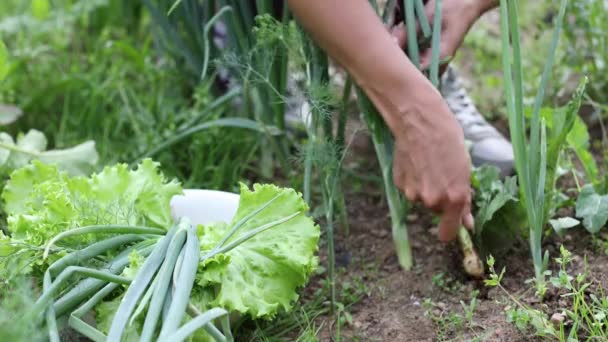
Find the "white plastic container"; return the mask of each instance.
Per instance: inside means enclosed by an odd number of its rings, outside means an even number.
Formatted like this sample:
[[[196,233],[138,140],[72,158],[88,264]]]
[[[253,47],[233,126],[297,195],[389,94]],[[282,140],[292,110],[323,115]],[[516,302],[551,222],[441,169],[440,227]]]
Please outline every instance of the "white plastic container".
[[[232,193],[212,190],[190,189],[184,189],[184,195],[179,195],[172,198],[170,203],[172,216],[176,220],[184,216],[188,217],[194,225],[201,224],[206,224],[216,222],[223,222],[230,223],[238,208],[239,200],[239,195]]]

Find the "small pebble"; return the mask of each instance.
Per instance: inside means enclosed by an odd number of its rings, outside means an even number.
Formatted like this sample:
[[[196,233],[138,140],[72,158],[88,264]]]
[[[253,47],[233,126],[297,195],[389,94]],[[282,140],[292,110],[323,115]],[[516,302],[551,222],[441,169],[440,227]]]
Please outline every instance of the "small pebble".
[[[562,313],[555,313],[551,316],[550,321],[557,327],[559,327],[560,324],[564,322],[565,318],[565,315]]]

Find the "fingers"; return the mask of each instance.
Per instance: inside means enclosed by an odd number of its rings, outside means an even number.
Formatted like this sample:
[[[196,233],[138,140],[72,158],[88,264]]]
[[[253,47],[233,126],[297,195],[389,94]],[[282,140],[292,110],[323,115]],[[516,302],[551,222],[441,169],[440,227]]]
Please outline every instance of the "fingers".
[[[470,230],[474,230],[475,223],[474,222],[474,218],[471,212],[471,201],[469,198],[469,200],[465,202],[465,205],[463,209],[462,216],[462,223],[466,228]]]
[[[454,49],[453,49],[444,42],[440,42],[439,67],[439,74],[443,74],[450,62],[455,53]],[[421,70],[426,70],[430,68],[432,53],[432,48],[429,48],[421,51],[420,56],[421,66]]]
[[[456,237],[461,226],[464,225],[467,229],[472,230],[474,229],[474,219],[471,210],[471,195],[467,188],[466,192],[460,191],[445,204],[439,226],[439,240],[445,242],[450,241]]]
[[[393,163],[393,179],[394,183],[397,188],[402,190],[406,197],[408,201],[413,202],[417,201],[418,198],[416,189],[412,185],[413,183],[407,180],[408,175],[403,172],[402,168],[398,167],[399,163]]]
[[[451,241],[456,237],[462,222],[463,205],[452,205],[444,209],[439,226],[439,233],[438,237],[440,241],[447,242]]]
[[[400,24],[396,26],[394,26],[391,30],[391,34],[396,43],[400,46],[401,49],[404,49],[406,45],[407,37],[407,33],[405,29],[405,27],[403,23]]]

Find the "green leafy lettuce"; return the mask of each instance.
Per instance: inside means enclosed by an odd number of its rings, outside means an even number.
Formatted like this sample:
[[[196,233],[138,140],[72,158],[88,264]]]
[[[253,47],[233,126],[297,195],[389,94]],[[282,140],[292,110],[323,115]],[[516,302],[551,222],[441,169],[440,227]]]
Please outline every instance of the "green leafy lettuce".
[[[201,243],[202,256],[212,249],[232,228],[238,222],[278,195],[277,199],[246,222],[226,243],[232,242],[259,227],[295,214],[292,218],[258,234],[229,251],[200,264],[197,281],[199,286],[195,291],[203,298],[209,298],[208,293],[216,293],[212,300],[197,304],[204,308],[218,306],[231,311],[249,315],[254,318],[271,318],[280,310],[289,310],[298,296],[295,290],[305,284],[319,262],[315,254],[321,230],[306,214],[309,208],[299,193],[291,189],[280,188],[273,185],[261,185],[256,184],[252,191],[242,184],[238,211],[231,224],[215,224],[204,226],[199,226],[198,233]]]
[[[10,238],[0,236],[0,254],[17,256],[22,260],[29,257],[39,265],[50,262],[38,258],[39,248],[44,245],[57,234],[74,228],[91,225],[125,224],[167,228],[171,225],[170,199],[183,190],[177,181],[167,181],[158,168],[158,163],[145,159],[135,170],[130,170],[127,164],[117,164],[89,177],[71,177],[65,172],[59,170],[57,166],[35,161],[13,172],[2,193],[2,198],[7,216],[8,230]],[[65,240],[59,245],[64,248],[77,248],[90,242],[95,237],[91,236]],[[0,259],[0,271],[2,271],[2,262],[12,258]],[[28,266],[23,272],[31,271]]]

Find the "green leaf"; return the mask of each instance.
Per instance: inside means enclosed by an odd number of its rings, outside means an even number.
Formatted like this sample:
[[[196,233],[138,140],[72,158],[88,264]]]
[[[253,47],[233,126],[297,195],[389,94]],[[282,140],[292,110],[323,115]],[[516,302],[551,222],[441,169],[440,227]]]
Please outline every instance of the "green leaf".
[[[567,140],[569,146],[575,153],[582,165],[589,181],[594,181],[598,179],[598,169],[597,164],[590,151],[589,152],[590,142],[590,137],[587,126],[581,118],[577,116],[572,129],[568,135]]]
[[[593,186],[594,185],[587,184],[582,189],[576,203],[576,216],[582,218],[584,227],[591,233],[596,233],[605,225],[608,220],[608,195],[601,195],[597,194]]]
[[[9,135],[5,133],[0,133],[0,165],[5,165],[10,169],[17,169],[26,165],[32,160],[36,159],[48,164],[55,164],[62,170],[67,171],[72,175],[88,175],[96,164],[99,158],[93,141],[88,141],[79,145],[70,148],[45,151],[47,144],[47,140],[43,133],[37,130],[31,129],[25,135],[19,133],[16,144]]]
[[[510,201],[518,201],[517,192],[516,177],[507,177],[503,183],[498,183],[502,185],[491,194],[488,199],[479,209],[476,219],[480,227],[482,227],[493,218],[494,214],[498,212],[502,208]]]
[[[578,114],[586,87],[587,79],[585,76],[581,81],[571,99],[565,107],[555,109],[550,115],[547,111],[542,111],[543,117],[549,128],[549,132],[547,136],[547,180],[546,189],[548,192],[553,190],[556,178],[556,172],[560,154],[568,141],[568,138],[573,130],[578,119],[580,121]],[[582,128],[579,123],[578,137],[572,135],[572,139],[579,138],[577,139],[585,138],[580,135],[584,133],[579,130]],[[580,142],[582,149],[584,142]],[[548,121],[552,121],[550,126]]]
[[[9,72],[10,65],[9,64],[9,57],[8,52],[6,46],[2,40],[0,40],[0,81],[3,81],[7,76]]]
[[[572,228],[580,224],[580,221],[571,217],[561,217],[561,218],[549,220],[549,222],[554,229],[558,234],[564,231],[564,230]]]
[[[47,18],[50,12],[50,4],[49,0],[32,0],[31,5],[31,10],[32,14],[35,18],[39,20],[43,20]]]
[[[521,212],[521,207],[518,201],[518,191],[516,177],[508,177],[501,181],[498,168],[491,166],[484,166],[474,170],[471,182],[475,189],[475,197],[474,201],[478,209],[475,219],[475,239],[477,243],[482,249],[482,253],[495,252],[508,246],[507,242],[512,241],[518,232],[520,221],[523,216]]]
[[[235,217],[230,225],[210,225],[199,229],[202,251],[211,250],[224,235],[239,221],[276,196],[280,195],[274,202],[247,221],[226,243],[235,241],[247,233],[263,225],[297,213],[296,217],[258,234],[226,253],[226,257],[215,258],[212,262],[200,263],[198,283],[202,286],[215,286],[217,290],[215,300],[209,305],[222,307],[229,310],[251,315],[253,318],[272,317],[280,310],[289,310],[298,296],[295,290],[304,285],[318,264],[318,260],[315,255],[320,234],[319,228],[306,214],[308,207],[299,193],[291,189],[285,189],[270,185],[255,184],[252,191],[242,184],[239,207]]]
[[[7,125],[14,122],[20,117],[21,117],[23,113],[21,109],[15,106],[3,104],[0,104],[0,125]],[[1,78],[0,76],[0,80],[1,82]],[[0,68],[1,70],[1,65]]]
[[[48,164],[56,164],[61,170],[65,170],[72,175],[88,175],[94,165],[96,165],[99,159],[99,156],[96,149],[94,141],[87,141],[83,143],[66,149],[60,149],[41,152],[37,157],[38,160]]]
[[[11,151],[10,166],[15,169],[25,166],[27,163],[41,152],[47,149],[47,140],[42,132],[33,129],[24,134],[19,134],[17,137],[15,147],[24,152]]]
[[[517,186],[516,177],[506,177],[503,183],[500,179],[500,170],[496,167],[487,165],[476,169],[473,175],[472,183],[476,190],[475,201],[478,207],[477,215],[475,219],[476,231],[482,231],[486,223],[490,221],[498,211],[504,207],[510,201],[517,201]]]

